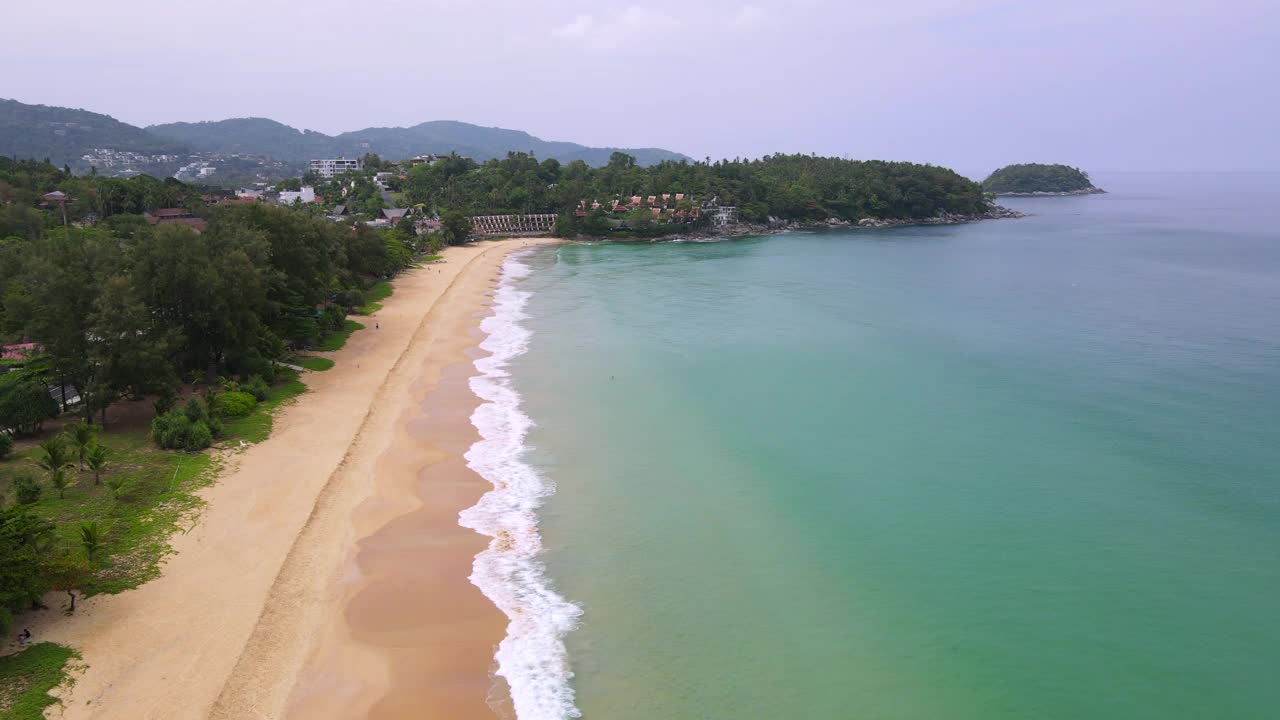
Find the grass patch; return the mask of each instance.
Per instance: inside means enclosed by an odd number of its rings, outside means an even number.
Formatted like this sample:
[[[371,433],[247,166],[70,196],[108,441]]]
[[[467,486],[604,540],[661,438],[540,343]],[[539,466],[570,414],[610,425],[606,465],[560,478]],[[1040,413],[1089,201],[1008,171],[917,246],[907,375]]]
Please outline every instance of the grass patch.
[[[392,284],[388,281],[383,280],[378,282],[365,292],[365,304],[356,309],[357,313],[363,315],[370,315],[383,308],[381,301],[391,296],[393,289]]]
[[[38,478],[44,488],[40,501],[28,506],[36,515],[52,521],[58,541],[76,553],[80,551],[79,530],[83,522],[97,521],[103,533],[102,546],[81,589],[86,595],[117,592],[135,587],[159,575],[160,565],[171,550],[168,540],[173,530],[189,521],[203,504],[195,492],[213,481],[214,460],[209,454],[168,451],[155,448],[147,428],[114,431],[109,427],[98,439],[111,450],[110,464],[101,485],[95,484],[92,472],[77,473],[72,467],[74,481],[61,498],[35,463],[36,448],[27,449],[5,464],[8,477],[0,486],[8,490],[14,474],[25,473]],[[117,497],[105,482],[114,477],[125,481]]]
[[[365,327],[364,325],[353,320],[346,319],[342,329],[334,331],[321,340],[316,349],[320,351],[331,352],[341,349],[352,333]]]
[[[431,255],[420,258],[417,262],[434,262],[443,259],[443,255],[437,255]]]
[[[276,383],[272,387],[268,398],[257,405],[253,413],[245,417],[224,420],[224,431],[226,438],[236,443],[240,440],[250,443],[257,443],[266,439],[272,430],[274,414],[281,406],[306,391],[306,385],[299,380],[297,373],[279,367],[276,372]]]
[[[301,367],[314,371],[324,371],[334,367],[334,361],[328,358],[312,356],[301,356],[293,359],[293,363]]]
[[[158,576],[164,560],[172,551],[169,539],[175,530],[191,528],[203,504],[196,492],[214,481],[219,466],[213,454],[162,450],[153,445],[148,426],[120,429],[109,426],[100,433],[99,441],[110,449],[110,463],[101,484],[95,484],[92,472],[71,470],[73,481],[61,498],[34,461],[39,452],[33,443],[0,465],[0,494],[14,498],[13,477],[21,473],[36,477],[44,489],[40,499],[28,507],[37,515],[53,522],[59,545],[81,554],[80,524],[97,521],[104,537],[81,590],[87,595],[119,592],[142,584]],[[218,443],[235,447],[241,440],[256,444],[270,435],[275,410],[307,389],[294,373],[281,369],[266,401],[260,402],[249,416],[224,420],[224,436]],[[117,495],[107,483],[115,478],[124,481]]]
[[[7,720],[43,720],[43,709],[59,701],[48,692],[67,680],[67,663],[79,655],[69,648],[52,643],[45,642],[36,644],[16,654],[0,657],[0,718]]]

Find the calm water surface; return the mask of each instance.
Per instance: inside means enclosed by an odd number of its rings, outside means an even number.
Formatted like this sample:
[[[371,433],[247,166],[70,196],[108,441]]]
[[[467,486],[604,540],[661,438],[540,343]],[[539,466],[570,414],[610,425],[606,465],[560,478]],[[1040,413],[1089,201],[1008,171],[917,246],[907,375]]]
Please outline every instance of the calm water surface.
[[[531,349],[511,369],[534,422],[527,459],[559,487],[541,510],[548,571],[558,591],[582,607],[581,625],[568,639],[578,705],[586,718],[854,718],[902,720],[1280,718],[1280,196],[1280,175],[1117,175],[1097,178],[1110,195],[1006,201],[1034,217],[949,227],[809,233],[708,244],[565,246],[529,257]]]

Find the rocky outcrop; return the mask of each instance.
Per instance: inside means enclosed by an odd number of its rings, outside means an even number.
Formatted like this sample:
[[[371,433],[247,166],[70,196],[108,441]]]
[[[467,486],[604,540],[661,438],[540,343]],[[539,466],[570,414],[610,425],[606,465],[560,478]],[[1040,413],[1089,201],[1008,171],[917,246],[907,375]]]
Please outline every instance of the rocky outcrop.
[[[994,193],[999,197],[1051,197],[1070,196],[1100,194],[1105,194],[1106,190],[1091,186],[1084,189],[1070,191],[1056,192],[1046,192],[1042,191],[1028,192],[1010,192]]]

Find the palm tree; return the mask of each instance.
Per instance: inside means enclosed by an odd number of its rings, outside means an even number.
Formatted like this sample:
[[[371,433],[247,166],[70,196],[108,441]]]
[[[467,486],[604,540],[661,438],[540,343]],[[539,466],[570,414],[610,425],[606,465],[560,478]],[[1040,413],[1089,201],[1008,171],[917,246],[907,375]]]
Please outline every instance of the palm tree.
[[[94,473],[95,479],[95,485],[101,484],[101,476],[108,464],[109,449],[102,445],[95,443],[89,452],[86,459],[88,467]]]
[[[106,484],[111,491],[113,496],[117,500],[119,500],[126,483],[125,478],[121,475],[115,475],[107,479]]]
[[[97,430],[96,426],[85,422],[80,422],[70,426],[65,433],[70,440],[79,462],[80,468],[83,472],[87,457],[96,440]]]
[[[54,469],[50,471],[50,482],[59,492],[60,499],[65,498],[65,489],[70,485],[70,478],[67,474],[65,466]]]
[[[101,545],[101,535],[98,524],[95,521],[83,523],[80,527],[80,531],[81,543],[85,550],[89,562],[92,563],[95,556]]]
[[[39,444],[41,456],[37,458],[37,464],[43,469],[49,472],[67,467],[71,463],[67,455],[67,451],[64,441],[63,436],[59,435]]]

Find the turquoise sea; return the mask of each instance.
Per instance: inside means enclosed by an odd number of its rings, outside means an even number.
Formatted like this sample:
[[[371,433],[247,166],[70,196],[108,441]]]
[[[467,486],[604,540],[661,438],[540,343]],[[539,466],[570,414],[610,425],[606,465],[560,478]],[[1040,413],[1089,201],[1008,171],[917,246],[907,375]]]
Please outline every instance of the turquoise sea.
[[[835,718],[879,720],[1280,718],[1280,175],[1111,175],[1096,177],[1106,196],[1004,200],[1032,217],[959,226],[796,233],[712,243],[570,245],[526,254],[527,276],[508,279],[523,294],[527,349],[505,368],[531,422],[524,460],[556,489],[537,510],[546,582],[582,613],[561,618],[573,703],[583,717],[609,720]],[[525,657],[530,673],[563,659]],[[572,714],[544,704],[537,717]]]

